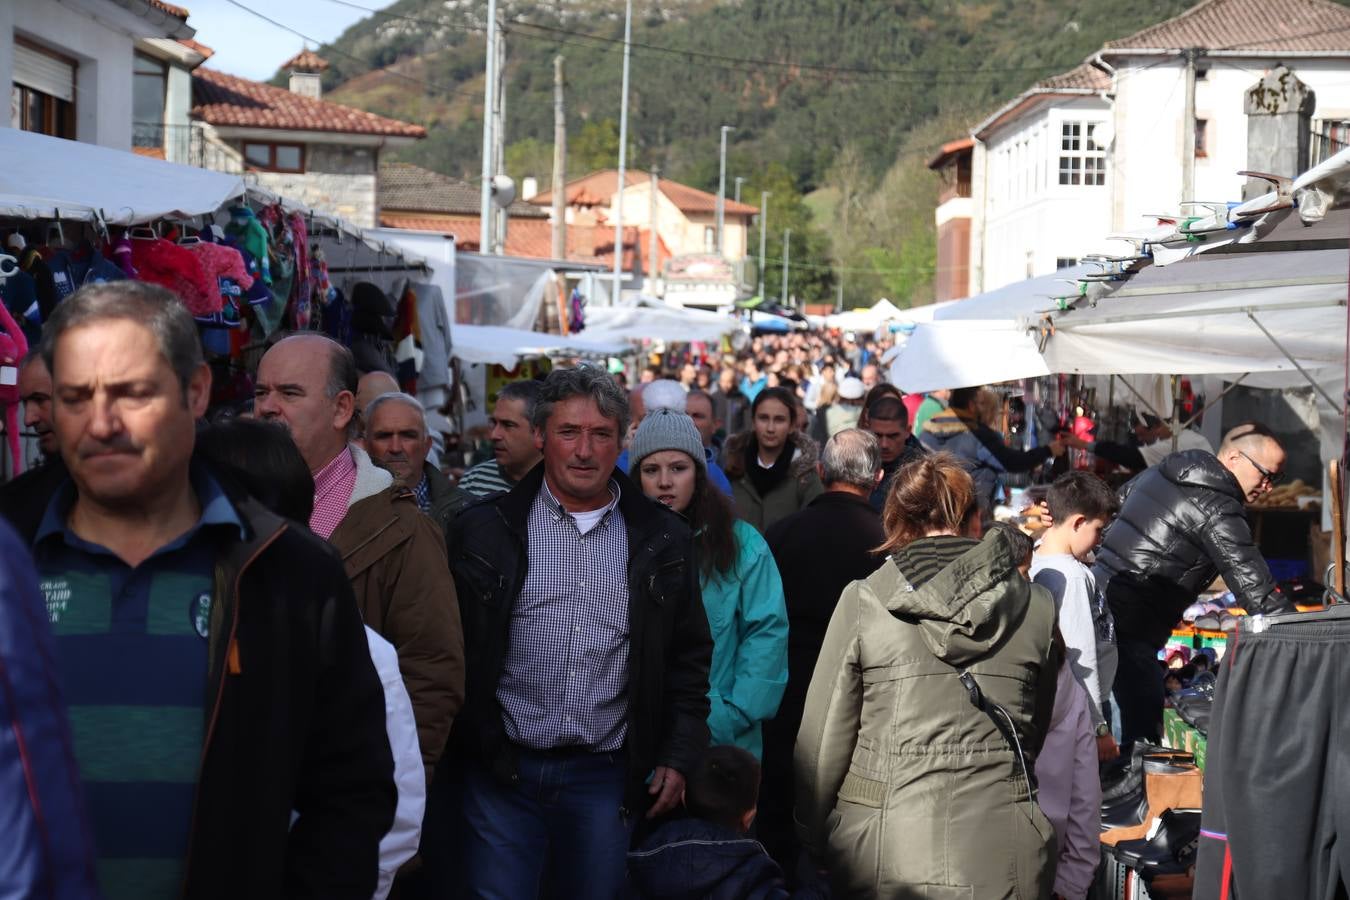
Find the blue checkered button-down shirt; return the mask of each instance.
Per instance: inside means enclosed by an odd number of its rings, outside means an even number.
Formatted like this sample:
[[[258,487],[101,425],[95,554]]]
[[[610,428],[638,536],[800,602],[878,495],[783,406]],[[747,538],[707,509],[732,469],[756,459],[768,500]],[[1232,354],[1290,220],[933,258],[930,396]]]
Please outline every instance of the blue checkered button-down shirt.
[[[528,573],[512,613],[508,648],[496,696],[502,707],[506,734],[512,741],[535,750],[574,746],[601,751],[618,750],[626,740],[629,632],[628,545],[625,521],[618,508],[619,486],[610,481],[611,501],[596,527],[582,534],[573,515],[565,511],[544,483],[533,502],[528,519]]]

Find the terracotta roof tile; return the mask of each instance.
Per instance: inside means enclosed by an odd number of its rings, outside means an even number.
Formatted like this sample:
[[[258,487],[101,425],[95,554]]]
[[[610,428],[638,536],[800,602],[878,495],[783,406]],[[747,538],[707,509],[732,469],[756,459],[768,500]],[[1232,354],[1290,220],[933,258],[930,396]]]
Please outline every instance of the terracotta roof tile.
[[[209,58],[214,55],[215,51],[210,47],[190,38],[179,38],[178,43],[196,52],[204,58]]]
[[[582,206],[607,205],[618,187],[618,171],[608,168],[568,182],[565,189],[568,204]],[[683,212],[715,212],[717,195],[667,179],[659,179],[659,190]],[[728,197],[725,201],[725,213],[729,215],[758,215],[758,207],[743,203],[739,203]],[[643,172],[625,171],[625,182],[629,187],[647,182],[651,176]],[[534,205],[551,206],[552,191],[545,191],[528,200]]]
[[[1280,52],[1322,52],[1338,55],[1350,55],[1350,8],[1328,0],[1203,0],[1180,15],[1119,40],[1106,43],[1103,51],[1109,54],[1113,50],[1162,50],[1173,51],[1190,48],[1210,50],[1242,50]]]
[[[380,208],[409,212],[480,215],[481,193],[479,186],[407,163],[387,162],[380,165],[378,191]],[[515,200],[507,210],[512,218],[548,218],[548,212],[522,200]]]
[[[379,218],[382,227],[398,228],[454,235],[458,249],[474,252],[479,248],[480,227],[477,215],[421,215],[381,211]],[[609,266],[613,265],[613,229],[599,226],[568,225],[567,230],[567,260]],[[550,223],[544,219],[512,220],[507,229],[506,255],[538,259],[552,259],[552,233]],[[640,257],[647,246],[648,233],[638,228],[625,228],[624,249],[624,267],[630,270],[634,263],[635,253]],[[658,261],[670,258],[669,249],[658,239]]]
[[[146,0],[147,4],[153,8],[178,18],[186,20],[189,16],[189,11],[182,7],[159,0]]]
[[[283,89],[237,77],[207,68],[199,68],[193,72],[193,116],[213,125],[396,136],[422,138],[427,131],[421,126],[387,118],[331,102],[305,97]]]
[[[1108,90],[1112,87],[1111,78],[1106,72],[1090,63],[1083,63],[1071,70],[1039,81],[1033,86],[1032,90],[1064,90],[1069,89]]]
[[[281,65],[283,70],[296,69],[306,71],[321,72],[329,68],[329,63],[310,50],[305,49]]]

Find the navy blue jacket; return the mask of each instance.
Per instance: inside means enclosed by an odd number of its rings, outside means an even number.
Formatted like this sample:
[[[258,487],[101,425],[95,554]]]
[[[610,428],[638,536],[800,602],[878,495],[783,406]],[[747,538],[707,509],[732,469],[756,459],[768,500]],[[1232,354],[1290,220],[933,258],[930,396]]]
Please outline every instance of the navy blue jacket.
[[[53,658],[47,616],[30,555],[10,527],[0,522],[0,836],[0,897],[42,897],[57,900],[91,900],[98,897],[91,835],[86,819],[69,727]]]
[[[630,881],[637,897],[666,900],[703,898],[714,900],[785,900],[790,897],[781,869],[759,842],[724,827],[692,818],[667,823],[651,835],[638,849],[628,854]]]

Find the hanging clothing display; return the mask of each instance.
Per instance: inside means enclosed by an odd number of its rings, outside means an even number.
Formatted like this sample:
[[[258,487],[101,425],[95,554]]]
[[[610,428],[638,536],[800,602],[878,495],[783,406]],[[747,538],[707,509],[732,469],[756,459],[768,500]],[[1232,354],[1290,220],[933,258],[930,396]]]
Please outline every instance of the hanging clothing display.
[[[208,315],[220,310],[220,297],[217,288],[193,252],[170,241],[155,237],[139,237],[133,234],[131,242],[132,260],[140,280],[162,286],[174,292],[194,315]]]
[[[1322,611],[1242,617],[1229,643],[1210,714],[1198,862],[1194,895],[1197,900],[1254,900],[1278,897],[1330,898],[1343,895],[1350,884],[1350,794],[1343,780],[1350,767],[1345,705],[1339,689],[1350,679],[1350,606],[1335,606]]]
[[[0,303],[0,385],[0,403],[5,409],[5,428],[9,452],[14,474],[19,474],[23,469],[23,457],[20,444],[20,419],[19,410],[21,403],[18,385],[18,363],[28,352],[29,344],[21,328],[6,308]]]
[[[449,365],[451,344],[450,323],[442,291],[438,286],[426,283],[415,283],[410,286],[416,294],[416,307],[423,358],[418,374],[418,386],[421,391],[447,386],[449,382]]]

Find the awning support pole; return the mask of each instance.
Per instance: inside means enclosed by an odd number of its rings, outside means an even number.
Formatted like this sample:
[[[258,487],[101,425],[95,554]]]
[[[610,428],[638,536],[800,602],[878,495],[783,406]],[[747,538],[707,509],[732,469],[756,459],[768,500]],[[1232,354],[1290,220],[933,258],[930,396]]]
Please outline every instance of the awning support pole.
[[[1226,396],[1242,383],[1251,373],[1244,373],[1226,387],[1211,401],[1198,411],[1181,426],[1184,428],[1188,428],[1198,420],[1203,414],[1223,400]]]
[[[1262,332],[1271,342],[1290,362],[1308,382],[1330,405],[1338,414],[1344,415],[1345,409],[1334,400],[1326,391],[1306,370],[1297,360],[1257,318],[1252,312],[1248,311],[1247,316]]]
[[[1148,400],[1141,395],[1124,377],[1113,373],[1111,379],[1119,379],[1122,384],[1137,398],[1140,403],[1147,410],[1160,420],[1164,418],[1151,404]]]

